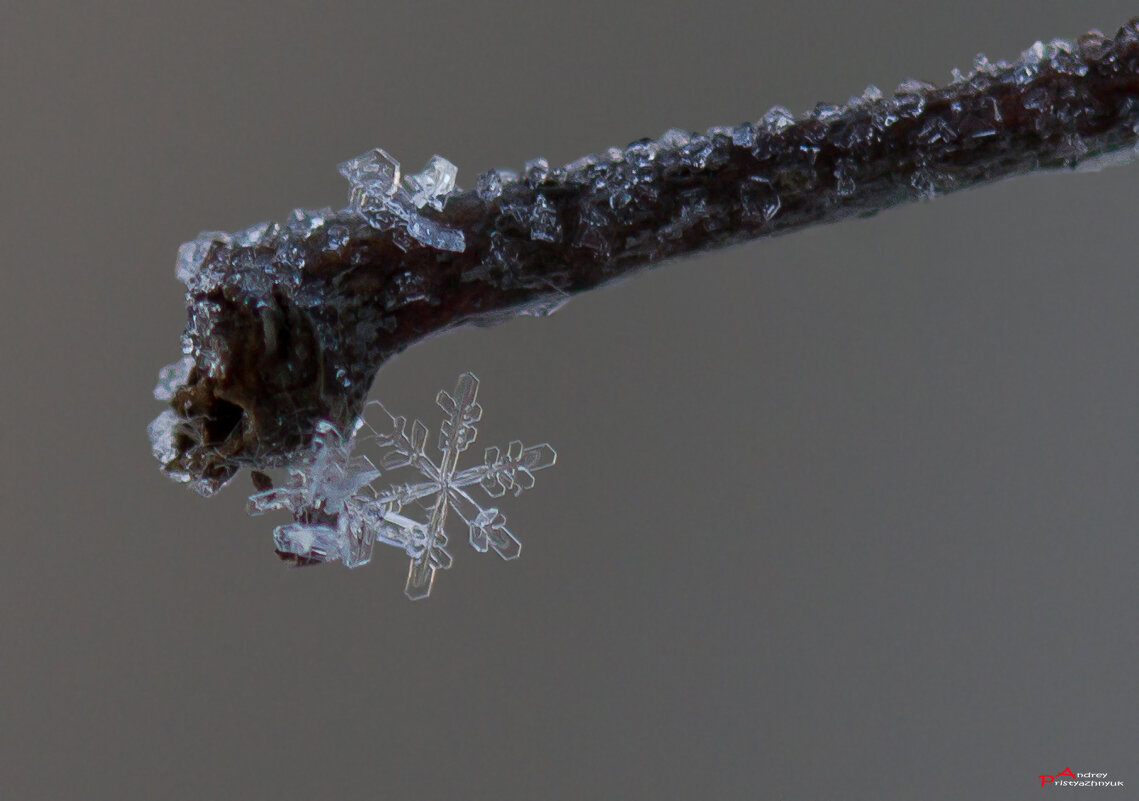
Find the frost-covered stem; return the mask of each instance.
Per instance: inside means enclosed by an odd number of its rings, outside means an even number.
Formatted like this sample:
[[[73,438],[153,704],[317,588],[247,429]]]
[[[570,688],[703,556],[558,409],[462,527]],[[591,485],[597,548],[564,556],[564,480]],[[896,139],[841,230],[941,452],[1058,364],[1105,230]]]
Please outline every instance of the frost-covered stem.
[[[889,99],[872,88],[843,107],[823,104],[796,118],[776,107],[758,122],[695,135],[677,131],[550,170],[543,161],[530,162],[522,176],[493,172],[480,177],[478,190],[451,194],[440,212],[424,212],[423,220],[461,234],[461,249],[442,249],[410,239],[397,227],[374,227],[353,207],[325,215],[319,225],[289,226],[247,244],[221,244],[211,249],[188,294],[190,317],[186,341],[195,365],[170,403],[185,423],[177,432],[167,470],[210,492],[242,466],[281,464],[310,439],[316,420],[327,419],[345,427],[359,412],[374,375],[387,358],[425,337],[466,322],[494,322],[520,310],[538,314],[561,299],[680,255],[883,210],[902,203],[1033,171],[1107,163],[1109,155],[1133,152],[1139,121],[1139,23],[1132,21],[1111,38],[1092,31],[1075,41],[1034,45],[1014,64],[977,59],[974,70],[942,88],[909,80]]]

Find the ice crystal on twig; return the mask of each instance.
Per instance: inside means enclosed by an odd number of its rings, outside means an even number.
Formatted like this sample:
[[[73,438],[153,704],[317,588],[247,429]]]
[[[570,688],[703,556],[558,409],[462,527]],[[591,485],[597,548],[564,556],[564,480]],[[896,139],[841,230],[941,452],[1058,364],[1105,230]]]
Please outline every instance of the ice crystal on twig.
[[[516,559],[522,546],[505,525],[505,517],[496,506],[482,506],[467,490],[477,484],[492,499],[510,492],[517,495],[534,485],[534,472],[555,464],[556,452],[547,444],[525,447],[521,441],[512,441],[504,452],[498,447],[486,448],[483,464],[459,470],[459,457],[474,442],[483,410],[477,399],[478,380],[472,373],[461,374],[453,394],[440,390],[436,402],[445,414],[438,438],[439,462],[427,454],[428,429],[423,423],[392,415],[377,401],[370,402],[348,436],[343,436],[328,422],[319,423],[312,447],[288,469],[288,482],[282,486],[266,488],[250,497],[248,509],[252,515],[280,509],[293,513],[294,523],[276,527],[273,540],[282,557],[304,564],[340,560],[351,568],[369,562],[375,541],[402,548],[411,559],[405,592],[411,599],[429,596],[436,571],[452,565],[444,526],[451,510],[468,526],[470,545],[482,553],[492,549],[504,559]],[[381,474],[369,458],[355,453],[357,447],[371,443],[386,451],[379,464],[385,471],[411,467],[427,481],[394,485],[379,491],[374,485]],[[427,522],[420,522],[402,513],[413,502],[429,511]]]
[[[164,367],[159,371],[157,383],[153,391],[154,399],[162,401],[169,401],[179,387],[185,384],[194,363],[193,359],[187,355],[183,358]]]
[[[362,155],[343,163],[337,168],[351,184],[350,203],[373,227],[381,230],[392,229],[410,236],[421,244],[447,251],[461,252],[465,247],[464,234],[418,213],[427,205],[441,212],[447,195],[455,190],[456,166],[437,154],[432,157],[423,171],[400,180],[400,163],[382,149],[375,148]],[[403,236],[394,240],[406,251],[411,245]]]

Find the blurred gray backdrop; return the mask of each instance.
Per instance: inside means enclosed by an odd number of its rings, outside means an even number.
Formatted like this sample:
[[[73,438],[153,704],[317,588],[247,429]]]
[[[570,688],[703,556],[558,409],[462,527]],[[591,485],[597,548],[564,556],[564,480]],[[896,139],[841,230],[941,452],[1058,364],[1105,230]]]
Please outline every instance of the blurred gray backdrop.
[[[368,568],[286,570],[271,552],[272,519],[244,515],[248,478],[207,501],[159,475],[145,435],[156,368],[176,358],[185,309],[172,269],[177,245],[204,229],[234,229],[302,207],[345,202],[336,163],[378,144],[413,168],[437,151],[457,163],[465,187],[483,170],[545,156],[554,164],[676,126],[698,129],[756,118],[776,102],[798,111],[911,76],[942,82],[979,52],[1010,59],[1036,39],[1114,29],[1139,8],[1126,2],[586,2],[485,4],[454,1],[399,4],[30,3],[0,11],[3,292],[3,555],[0,559],[0,795],[6,798],[285,799],[1033,799],[1042,773],[1096,771],[1139,787],[1137,527],[1139,523],[1139,273],[1135,263],[1139,168],[1022,179],[857,221],[678,262],[575,300],[552,318],[453,332],[412,349],[382,369],[372,396],[436,427],[434,393],[466,369],[482,377],[483,443],[549,440],[560,462],[505,511],[526,547],[509,565],[461,546],[429,602],[403,598],[404,557],[383,548]]]

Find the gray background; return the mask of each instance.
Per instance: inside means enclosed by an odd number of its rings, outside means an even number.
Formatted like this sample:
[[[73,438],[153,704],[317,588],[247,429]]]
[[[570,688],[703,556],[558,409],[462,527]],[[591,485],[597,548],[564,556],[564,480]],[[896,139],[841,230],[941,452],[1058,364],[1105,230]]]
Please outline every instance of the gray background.
[[[697,129],[755,118],[775,102],[797,110],[913,76],[940,81],[978,52],[1010,59],[1035,39],[1116,27],[1139,9],[1125,2],[513,3],[454,2],[334,7],[197,3],[7,6],[0,17],[3,288],[3,554],[0,560],[0,791],[5,798],[773,799],[1034,798],[1041,773],[1099,771],[1127,781],[1126,798],[1139,786],[1136,535],[1139,518],[1139,272],[1135,268],[1136,169],[1031,177],[854,222],[685,260],[577,299],[552,318],[453,332],[412,349],[383,369],[372,395],[437,427],[434,393],[467,368],[482,377],[483,444],[550,440],[560,462],[505,511],[525,545],[521,561],[507,564],[460,547],[429,602],[409,603],[401,595],[405,558],[385,548],[367,568],[287,571],[271,553],[271,519],[244,516],[248,479],[205,501],[158,474],[143,429],[160,408],[149,396],[157,368],[175,358],[185,310],[172,268],[176,246],[202,229],[233,229],[304,206],[342,205],[345,187],[333,165],[378,144],[415,169],[435,151],[457,163],[464,187],[481,171],[543,155],[555,163],[677,126]]]

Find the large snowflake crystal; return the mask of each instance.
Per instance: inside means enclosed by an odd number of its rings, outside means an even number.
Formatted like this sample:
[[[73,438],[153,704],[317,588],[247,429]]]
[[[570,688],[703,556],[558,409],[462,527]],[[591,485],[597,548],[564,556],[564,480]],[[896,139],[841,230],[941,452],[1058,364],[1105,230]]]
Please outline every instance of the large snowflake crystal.
[[[504,559],[517,558],[522,545],[505,526],[505,518],[496,506],[481,506],[467,490],[477,485],[492,499],[512,492],[515,496],[534,485],[534,472],[555,464],[556,452],[547,444],[526,447],[514,440],[504,452],[495,446],[486,449],[483,465],[458,470],[459,457],[475,440],[483,408],[476,402],[478,379],[468,372],[460,376],[453,395],[441,390],[436,401],[445,414],[438,440],[439,462],[427,454],[428,428],[416,419],[409,428],[407,418],[392,416],[379,402],[371,402],[349,436],[343,437],[328,423],[319,427],[310,453],[290,468],[287,485],[266,489],[250,497],[249,510],[253,515],[276,509],[293,512],[295,523],[277,527],[273,536],[279,554],[301,563],[342,560],[350,568],[369,562],[375,541],[402,548],[411,559],[405,592],[411,599],[429,596],[437,570],[450,567],[453,558],[447,549],[446,520],[451,510],[468,526],[470,544],[481,553],[492,549]],[[417,470],[426,481],[396,485],[378,491],[374,485],[381,473],[368,458],[353,454],[356,447],[369,442],[386,451],[379,463],[383,471],[409,467]],[[402,513],[414,502],[427,511],[427,522],[420,522]]]

